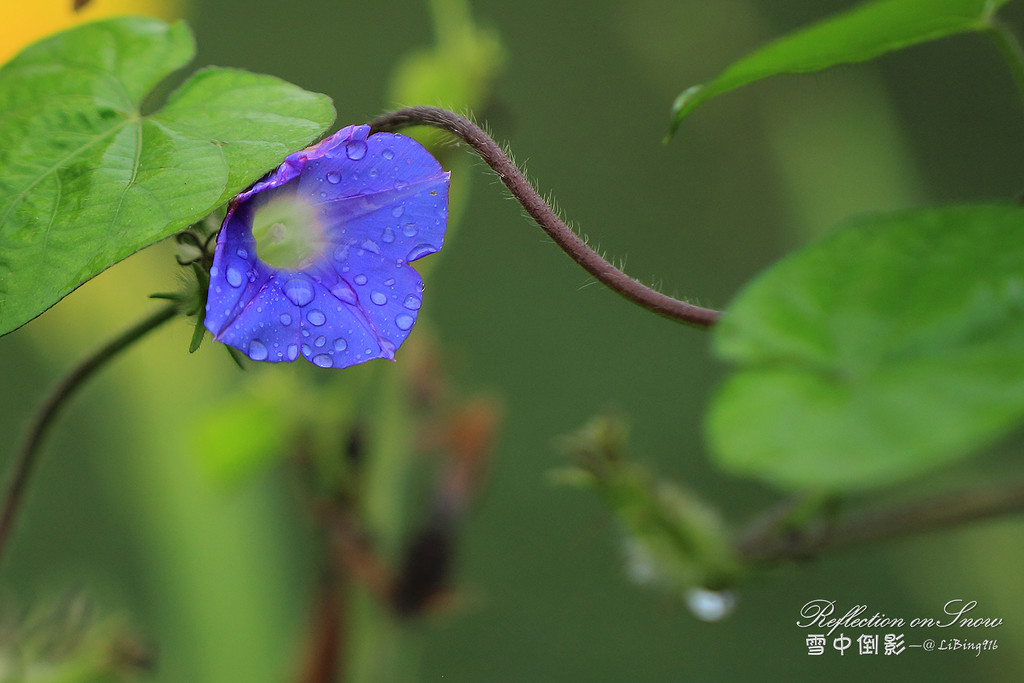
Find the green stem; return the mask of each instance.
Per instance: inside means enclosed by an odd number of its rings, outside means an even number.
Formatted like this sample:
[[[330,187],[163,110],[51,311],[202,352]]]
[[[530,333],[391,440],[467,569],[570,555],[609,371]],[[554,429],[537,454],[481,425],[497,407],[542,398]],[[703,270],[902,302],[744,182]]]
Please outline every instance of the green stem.
[[[988,31],[1000,53],[1006,62],[1017,85],[1018,94],[1021,98],[1022,107],[1024,104],[1024,51],[1016,37],[1004,23],[993,20]]]
[[[12,528],[31,475],[38,460],[39,448],[52,423],[79,387],[97,371],[126,348],[176,315],[178,305],[172,304],[159,310],[116,337],[83,361],[55,387],[34,419],[27,436],[16,456],[0,514],[0,563],[3,557]]]
[[[750,525],[748,533],[742,534],[737,544],[737,555],[748,565],[768,565],[787,560],[798,560],[860,544],[873,543],[930,531],[955,527],[974,521],[1024,512],[1024,481],[1012,481],[946,493],[912,502],[864,509],[842,517],[823,520],[821,524],[805,524],[801,527],[770,523],[781,518],[774,512]]]

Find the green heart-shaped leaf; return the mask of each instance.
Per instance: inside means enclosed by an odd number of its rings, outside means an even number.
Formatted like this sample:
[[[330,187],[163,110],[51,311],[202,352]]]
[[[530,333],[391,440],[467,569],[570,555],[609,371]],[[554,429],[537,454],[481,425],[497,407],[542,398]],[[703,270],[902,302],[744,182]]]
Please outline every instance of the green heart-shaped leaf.
[[[1024,418],[1024,209],[1004,206],[969,206],[869,217],[779,262],[748,286],[730,306],[714,336],[716,354],[740,366],[717,393],[707,418],[707,432],[715,457],[728,468],[790,487],[829,487],[842,489],[890,484],[967,455],[1019,424]]]
[[[194,57],[193,39],[185,24],[168,25],[150,18],[125,17],[76,27],[32,45],[0,69],[0,335],[9,332],[38,315],[74,289],[123,258],[198,221],[278,163],[322,134],[335,118],[330,99],[268,76],[212,67],[198,72],[176,90],[161,109],[147,113],[144,103],[156,84]]]

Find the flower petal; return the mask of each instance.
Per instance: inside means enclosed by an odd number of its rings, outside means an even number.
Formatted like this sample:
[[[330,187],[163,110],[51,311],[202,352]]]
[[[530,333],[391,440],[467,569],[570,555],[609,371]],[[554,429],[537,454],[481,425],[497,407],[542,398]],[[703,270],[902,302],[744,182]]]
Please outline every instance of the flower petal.
[[[349,126],[310,148],[289,156],[279,168],[232,201],[219,236],[211,275],[206,324],[217,340],[241,350],[255,361],[290,362],[301,356],[321,367],[345,367],[375,358],[392,358],[416,321],[423,288],[421,277],[408,263],[441,248],[447,221],[448,173],[416,142],[399,134],[379,133],[368,137],[369,126]],[[283,193],[309,203],[322,220],[326,230],[313,258],[296,270],[275,269],[259,260],[252,228],[256,208]]]

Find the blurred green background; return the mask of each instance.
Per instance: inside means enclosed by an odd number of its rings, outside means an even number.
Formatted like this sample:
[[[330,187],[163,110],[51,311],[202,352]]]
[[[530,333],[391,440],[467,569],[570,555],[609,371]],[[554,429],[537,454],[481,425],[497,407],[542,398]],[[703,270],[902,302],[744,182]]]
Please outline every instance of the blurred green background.
[[[499,400],[504,419],[487,486],[460,536],[456,577],[461,598],[453,611],[416,620],[422,680],[470,681],[863,680],[865,676],[1018,681],[1024,674],[1024,595],[1019,591],[1023,525],[1015,518],[839,554],[767,572],[739,589],[736,612],[717,624],[698,622],[679,599],[629,583],[612,519],[592,495],[550,485],[547,473],[566,462],[556,440],[603,411],[625,413],[632,424],[631,453],[660,473],[685,482],[737,524],[778,499],[776,491],[716,472],[701,444],[702,410],[725,369],[709,358],[707,334],[643,312],[592,281],[531,224],[481,163],[470,163],[471,191],[456,233],[429,274],[419,335],[433,335],[452,385]],[[689,117],[670,146],[661,145],[674,96],[770,38],[855,3],[836,0],[654,0],[571,2],[475,0],[476,23],[497,32],[507,54],[490,105],[476,112],[581,231],[632,275],[670,292],[721,308],[754,273],[855,212],[1017,195],[1023,187],[1024,120],[1010,76],[994,48],[980,36],[957,37],[824,74],[768,80],[714,100]],[[294,469],[283,462],[235,485],[211,480],[195,452],[196,423],[226,397],[251,385],[213,343],[188,356],[189,326],[177,321],[142,343],[82,392],[54,430],[0,579],[0,609],[17,612],[70,591],[82,591],[158,646],[160,681],[278,681],[296,678],[320,562],[315,531],[300,499]],[[397,104],[388,100],[390,78],[404,55],[434,42],[427,5],[385,0],[369,5],[325,0],[269,4],[219,0],[194,4],[185,13],[198,39],[198,62],[270,73],[335,98],[339,125],[365,121]],[[0,339],[0,428],[5,462],[45,391],[84,353],[154,306],[144,295],[173,288],[178,274],[169,245],[160,245],[111,269],[22,330]],[[974,654],[909,651],[899,657],[809,656],[796,621],[801,605],[818,597],[906,618],[938,615],[948,599],[977,599],[980,614],[1004,618],[996,652]],[[1022,433],[955,471],[918,485],[921,491],[1006,467],[1020,456]],[[1024,36],[1024,5],[1011,3],[1002,15]],[[251,373],[292,372],[271,366]]]

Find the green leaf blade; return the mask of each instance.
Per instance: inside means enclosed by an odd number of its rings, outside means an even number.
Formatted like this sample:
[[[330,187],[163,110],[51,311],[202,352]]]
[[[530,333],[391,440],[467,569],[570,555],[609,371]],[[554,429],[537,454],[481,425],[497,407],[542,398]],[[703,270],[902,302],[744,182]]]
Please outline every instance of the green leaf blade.
[[[705,428],[715,456],[724,467],[790,488],[861,488],[895,483],[964,457],[1024,420],[1024,211],[1016,207],[968,206],[868,218],[777,264],[750,285],[730,307],[715,335],[715,353],[740,367],[715,395]]]
[[[674,102],[668,138],[673,135],[685,117],[702,103],[716,96],[770,76],[820,71],[833,66],[867,61],[889,52],[960,33],[983,30],[990,27],[994,12],[1011,0],[876,0],[806,27],[772,42],[735,62],[708,84],[687,89]]]
[[[193,58],[193,39],[185,24],[168,25],[153,19],[125,17],[77,27],[29,47],[0,70],[0,335],[18,328],[92,277],[123,258],[194,223],[278,164],[286,155],[310,143],[325,131],[335,117],[330,99],[270,77],[229,69],[210,68],[200,71],[173,93],[162,109],[144,115],[140,109],[153,87]]]

